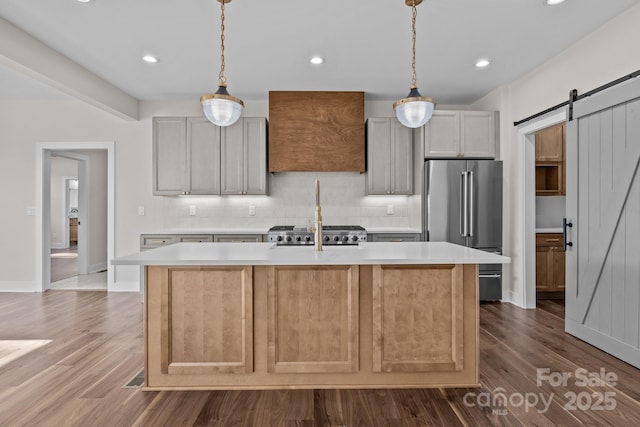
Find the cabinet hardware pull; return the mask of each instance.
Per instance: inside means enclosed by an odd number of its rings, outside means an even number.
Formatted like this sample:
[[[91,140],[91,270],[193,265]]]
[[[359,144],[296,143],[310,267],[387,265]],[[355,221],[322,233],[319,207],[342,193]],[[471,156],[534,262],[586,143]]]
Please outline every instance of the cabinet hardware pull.
[[[559,239],[546,239],[547,242],[558,242],[561,240]]]

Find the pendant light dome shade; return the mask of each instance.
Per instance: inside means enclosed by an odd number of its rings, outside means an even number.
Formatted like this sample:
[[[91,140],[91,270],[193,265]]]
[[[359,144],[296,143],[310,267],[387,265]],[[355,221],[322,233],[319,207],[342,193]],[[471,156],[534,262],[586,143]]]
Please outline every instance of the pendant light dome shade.
[[[393,106],[398,120],[405,126],[411,128],[417,128],[422,126],[428,122],[432,116],[435,105],[432,98],[428,97],[423,97],[420,93],[417,88],[412,88],[406,98],[396,101]]]
[[[218,126],[229,126],[235,123],[240,117],[244,106],[243,102],[239,99],[230,95],[224,86],[219,86],[215,94],[203,95],[200,99],[203,109],[204,114],[209,121]]]

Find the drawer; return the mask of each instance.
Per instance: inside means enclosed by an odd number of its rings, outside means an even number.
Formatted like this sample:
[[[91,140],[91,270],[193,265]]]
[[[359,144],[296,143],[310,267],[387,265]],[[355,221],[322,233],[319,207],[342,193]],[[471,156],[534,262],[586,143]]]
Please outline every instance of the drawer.
[[[421,235],[416,233],[372,233],[367,236],[369,242],[416,242],[420,241]]]
[[[229,234],[225,235],[214,235],[214,242],[227,243],[233,242],[231,243],[255,242],[262,242],[262,234]]]
[[[146,250],[176,243],[177,239],[175,235],[154,235],[144,234],[140,236],[140,250]]]
[[[177,242],[196,243],[209,242],[213,242],[213,235],[201,235],[191,234],[187,234],[185,235],[177,235]]]
[[[563,235],[560,233],[537,233],[536,236],[536,246],[557,247],[562,247],[563,243]]]

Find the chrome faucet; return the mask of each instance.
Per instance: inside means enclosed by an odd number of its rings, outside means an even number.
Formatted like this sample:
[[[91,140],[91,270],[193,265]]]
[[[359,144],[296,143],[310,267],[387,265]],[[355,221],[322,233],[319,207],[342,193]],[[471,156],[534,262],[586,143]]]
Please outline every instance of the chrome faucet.
[[[312,230],[314,232],[315,248],[315,252],[322,251],[322,238],[323,240],[322,231],[322,220],[320,202],[320,184],[318,179],[316,179],[315,182],[316,204],[315,209],[315,221],[314,226]]]

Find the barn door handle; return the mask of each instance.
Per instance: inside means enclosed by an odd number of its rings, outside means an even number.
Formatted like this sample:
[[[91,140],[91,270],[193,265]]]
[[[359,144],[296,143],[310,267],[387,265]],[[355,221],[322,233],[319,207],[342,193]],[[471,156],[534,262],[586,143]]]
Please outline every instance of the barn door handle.
[[[567,228],[572,228],[573,226],[572,222],[567,222],[567,218],[563,218],[563,244],[565,252],[567,249],[567,247],[571,247],[573,246],[573,242],[571,242],[567,241],[567,237],[568,233],[567,232]]]

